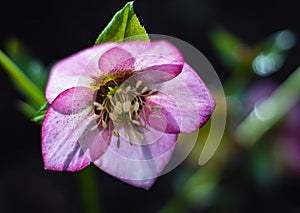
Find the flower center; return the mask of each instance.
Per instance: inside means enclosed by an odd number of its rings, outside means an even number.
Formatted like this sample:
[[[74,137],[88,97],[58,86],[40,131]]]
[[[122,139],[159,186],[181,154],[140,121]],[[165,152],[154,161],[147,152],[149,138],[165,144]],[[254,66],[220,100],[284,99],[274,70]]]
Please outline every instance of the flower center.
[[[149,113],[161,111],[161,106],[150,106],[145,104],[145,97],[153,94],[158,91],[154,89],[151,89],[140,81],[135,82],[134,85],[122,83],[126,80],[126,77],[116,77],[105,80],[104,83],[99,87],[94,104],[94,112],[98,119],[96,127],[100,129],[100,137],[105,129],[110,133],[105,143],[109,143],[112,135],[116,136],[118,138],[117,145],[119,148],[120,144],[120,136],[124,137],[132,145],[136,139],[139,141],[143,140],[143,136],[141,132],[142,129],[149,130],[147,127],[147,118]]]

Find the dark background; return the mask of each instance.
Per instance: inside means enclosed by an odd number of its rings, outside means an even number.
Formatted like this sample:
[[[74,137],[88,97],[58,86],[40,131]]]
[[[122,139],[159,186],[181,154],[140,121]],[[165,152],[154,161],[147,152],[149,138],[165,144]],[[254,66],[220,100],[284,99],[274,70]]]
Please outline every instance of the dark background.
[[[162,34],[179,38],[191,44],[201,51],[212,64],[222,80],[226,79],[230,71],[220,64],[209,42],[209,31],[216,26],[222,26],[244,39],[249,45],[254,44],[274,32],[285,29],[289,29],[300,35],[299,16],[299,8],[296,1],[287,0],[283,1],[269,1],[257,0],[247,1],[229,0],[225,1],[217,0],[167,0],[163,1],[153,0],[137,0],[134,5],[135,10],[141,22],[149,33]],[[0,78],[1,148],[2,152],[0,156],[1,167],[0,172],[0,212],[83,212],[80,202],[78,183],[78,174],[44,171],[41,155],[40,140],[40,128],[37,124],[30,121],[20,112],[16,108],[17,99],[22,98],[12,85],[8,76],[1,69]],[[29,48],[32,54],[38,58],[46,65],[52,62],[93,44],[98,35],[118,9],[122,8],[126,1],[98,1],[94,0],[76,1],[14,1],[8,0],[1,3],[1,13],[0,46],[3,50],[5,41],[11,36],[17,37]],[[113,178],[101,171],[96,171],[96,176],[99,180],[99,190],[101,194],[102,209],[106,212],[116,212],[120,210],[127,212],[157,212],[170,198],[174,191],[172,176],[177,175],[175,170],[159,178],[152,189],[148,191],[132,187]],[[283,182],[275,191],[260,192],[250,186],[244,187],[247,192],[248,200],[242,208],[237,208],[237,212],[262,212],[266,209],[275,212],[292,212],[300,209],[298,193],[300,189],[299,184],[295,179]],[[299,45],[293,49],[284,66],[287,73],[299,66]],[[208,208],[203,212],[212,212]]]

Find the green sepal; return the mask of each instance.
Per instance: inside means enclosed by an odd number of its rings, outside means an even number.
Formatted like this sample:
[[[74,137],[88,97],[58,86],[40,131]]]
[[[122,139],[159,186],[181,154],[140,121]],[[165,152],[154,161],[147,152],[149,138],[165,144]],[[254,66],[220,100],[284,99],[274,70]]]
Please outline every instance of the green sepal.
[[[45,116],[46,112],[50,105],[49,103],[45,103],[39,110],[36,114],[32,119],[32,121],[34,121],[38,123],[39,124],[41,124]]]

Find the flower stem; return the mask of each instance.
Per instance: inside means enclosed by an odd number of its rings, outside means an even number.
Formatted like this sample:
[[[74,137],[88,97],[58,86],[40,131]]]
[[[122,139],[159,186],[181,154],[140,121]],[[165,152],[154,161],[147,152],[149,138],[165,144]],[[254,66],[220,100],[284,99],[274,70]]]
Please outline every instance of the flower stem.
[[[239,143],[244,146],[249,146],[253,145],[274,125],[299,101],[300,97],[300,66],[278,87],[269,98],[257,106],[255,106],[252,112],[242,122],[237,128],[235,134],[237,138]]]
[[[101,207],[100,202],[101,202],[99,194],[99,188],[97,183],[96,185],[95,173],[93,172],[95,172],[94,168],[91,165],[79,172],[79,179],[80,193],[83,211],[83,212],[88,213],[100,213],[101,211]]]
[[[24,94],[38,106],[40,106],[44,105],[46,101],[44,97],[43,92],[33,83],[32,82],[22,71],[5,53],[0,50],[0,63],[3,67],[4,69],[17,84],[23,90]]]

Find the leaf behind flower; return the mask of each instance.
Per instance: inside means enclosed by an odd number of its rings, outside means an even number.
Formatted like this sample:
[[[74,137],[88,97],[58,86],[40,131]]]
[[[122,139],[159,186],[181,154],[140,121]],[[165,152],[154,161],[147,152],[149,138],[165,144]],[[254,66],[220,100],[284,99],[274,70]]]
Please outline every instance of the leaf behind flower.
[[[123,41],[128,38],[133,37],[134,40],[145,41],[149,41],[149,38],[145,29],[141,24],[138,19],[134,11],[133,6],[133,1],[126,3],[126,5],[114,15],[112,19],[100,34],[96,40],[95,45],[96,45],[107,42],[116,42]]]

